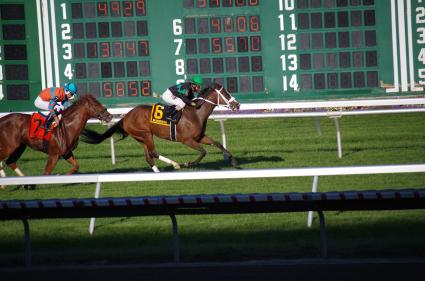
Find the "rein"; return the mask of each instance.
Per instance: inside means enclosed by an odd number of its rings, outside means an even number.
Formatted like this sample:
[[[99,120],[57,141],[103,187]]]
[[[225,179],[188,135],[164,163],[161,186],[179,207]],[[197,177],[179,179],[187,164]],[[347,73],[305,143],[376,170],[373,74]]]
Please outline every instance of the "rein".
[[[215,103],[209,100],[202,97],[196,98],[205,102],[209,103],[215,106],[217,106],[221,105],[220,102],[220,97],[223,99],[226,104],[227,105],[222,105],[228,108],[230,108],[230,104],[236,99],[233,97],[232,96],[229,100],[220,92],[222,91],[224,87],[223,86],[218,90],[214,88],[217,94],[217,103]]]

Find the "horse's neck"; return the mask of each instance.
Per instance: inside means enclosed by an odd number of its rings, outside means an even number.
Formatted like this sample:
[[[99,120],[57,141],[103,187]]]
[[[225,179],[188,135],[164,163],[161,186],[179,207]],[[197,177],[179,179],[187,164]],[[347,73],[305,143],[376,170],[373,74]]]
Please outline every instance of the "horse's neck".
[[[75,111],[68,114],[63,118],[63,122],[66,128],[67,132],[72,132],[72,134],[67,134],[69,138],[75,139],[79,136],[81,132],[89,118],[89,116],[88,112],[85,108],[82,110],[75,110]]]
[[[211,104],[207,102],[205,102],[198,110],[198,116],[199,118],[202,122],[206,121],[213,111],[216,106],[216,105]]]

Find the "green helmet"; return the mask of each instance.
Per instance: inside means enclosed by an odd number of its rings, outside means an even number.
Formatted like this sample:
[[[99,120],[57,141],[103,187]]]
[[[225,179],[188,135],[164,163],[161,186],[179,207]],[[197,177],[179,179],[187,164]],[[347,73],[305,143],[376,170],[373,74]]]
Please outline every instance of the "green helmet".
[[[202,86],[204,82],[202,77],[198,76],[194,76],[190,81],[191,82],[194,84],[198,85],[202,87]]]

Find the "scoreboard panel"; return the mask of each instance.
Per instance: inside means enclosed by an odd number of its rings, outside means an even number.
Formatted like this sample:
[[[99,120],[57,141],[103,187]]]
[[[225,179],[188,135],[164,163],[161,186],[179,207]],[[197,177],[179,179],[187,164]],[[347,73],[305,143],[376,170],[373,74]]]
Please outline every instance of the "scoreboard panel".
[[[33,101],[42,88],[61,85],[70,81],[77,83],[80,93],[91,93],[109,107],[126,107],[159,101],[158,97],[167,87],[196,75],[203,77],[207,85],[216,82],[222,84],[241,102],[307,101],[362,98],[375,98],[423,95],[425,84],[425,9],[423,0],[175,0],[37,0],[33,1],[5,0],[0,5],[0,112],[34,110]]]

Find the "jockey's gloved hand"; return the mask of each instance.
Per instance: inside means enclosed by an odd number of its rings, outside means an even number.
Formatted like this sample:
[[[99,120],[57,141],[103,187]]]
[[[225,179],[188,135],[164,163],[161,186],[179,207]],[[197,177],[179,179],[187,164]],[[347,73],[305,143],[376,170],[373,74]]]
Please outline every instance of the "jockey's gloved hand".
[[[196,107],[196,103],[195,102],[191,102],[190,104],[192,107]]]
[[[64,106],[59,104],[58,104],[54,106],[54,110],[59,113],[63,111],[64,110]]]

